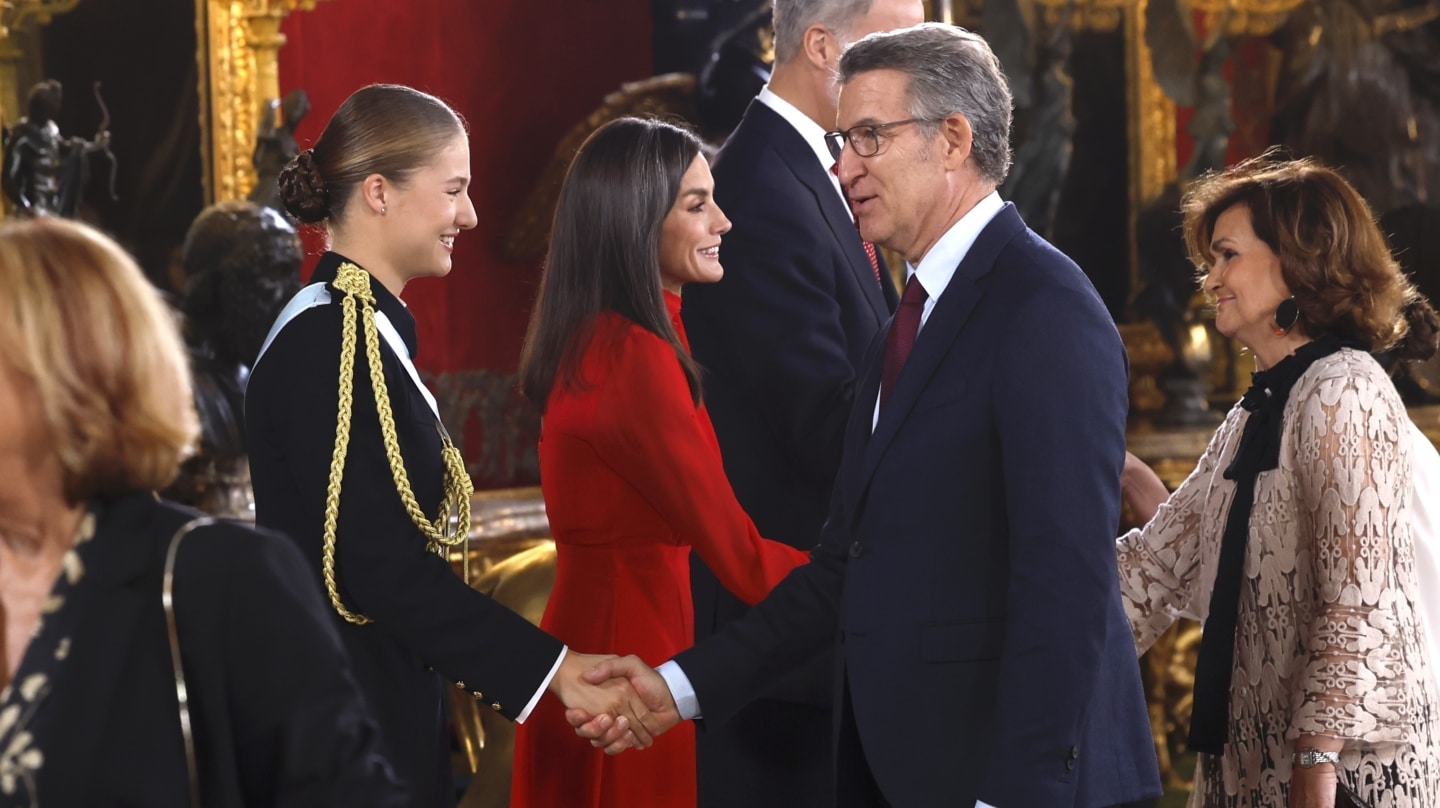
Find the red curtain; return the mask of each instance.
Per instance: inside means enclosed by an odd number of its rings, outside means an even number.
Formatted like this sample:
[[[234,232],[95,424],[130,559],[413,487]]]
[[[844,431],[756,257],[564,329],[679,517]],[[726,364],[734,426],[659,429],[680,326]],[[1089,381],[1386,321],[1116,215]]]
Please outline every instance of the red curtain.
[[[651,75],[649,0],[619,0],[564,4],[532,0],[432,0],[404,4],[388,0],[325,0],[311,12],[290,14],[283,29],[288,42],[280,51],[281,91],[302,87],[309,95],[313,107],[296,134],[302,148],[313,142],[334,110],[354,89],[371,82],[405,83],[449,101],[471,123],[472,193],[480,224],[457,240],[452,274],[444,280],[420,280],[407,287],[405,297],[419,322],[419,368],[433,381],[447,425],[458,435],[478,488],[530,484],[539,479],[534,447],[538,418],[514,389],[514,373],[538,278],[538,263],[507,263],[500,255],[504,232],[564,132],[582,119],[623,83]],[[315,254],[323,247],[313,235],[306,244]]]

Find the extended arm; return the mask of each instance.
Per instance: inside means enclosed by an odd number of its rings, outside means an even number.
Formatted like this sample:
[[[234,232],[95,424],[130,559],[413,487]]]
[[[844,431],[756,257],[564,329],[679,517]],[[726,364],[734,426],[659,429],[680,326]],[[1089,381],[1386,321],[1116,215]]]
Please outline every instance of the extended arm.
[[[596,415],[595,439],[599,453],[705,561],[725,587],[751,605],[763,598],[791,569],[808,561],[808,555],[787,545],[764,539],[736,500],[704,413],[694,405],[673,349],[668,343],[636,328],[618,353],[611,383],[605,385]]]

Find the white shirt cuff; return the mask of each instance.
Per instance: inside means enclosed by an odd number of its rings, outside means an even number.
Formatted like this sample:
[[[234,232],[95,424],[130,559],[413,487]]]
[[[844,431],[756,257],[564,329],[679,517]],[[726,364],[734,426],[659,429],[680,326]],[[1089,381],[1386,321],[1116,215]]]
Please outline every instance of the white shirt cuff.
[[[678,664],[673,660],[668,660],[658,667],[657,671],[665,681],[674,700],[681,718],[687,720],[701,718],[700,707],[692,684]]]
[[[557,673],[568,651],[568,646],[563,646],[548,674],[543,680],[537,690],[516,719],[516,723],[524,723]]]
[[[976,804],[976,808],[994,808],[996,807],[989,804],[979,800],[977,800]]]

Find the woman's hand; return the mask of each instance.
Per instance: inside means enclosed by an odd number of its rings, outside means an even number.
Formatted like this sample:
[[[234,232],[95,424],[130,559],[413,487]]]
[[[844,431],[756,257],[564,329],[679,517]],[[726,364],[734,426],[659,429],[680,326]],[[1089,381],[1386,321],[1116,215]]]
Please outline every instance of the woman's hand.
[[[1159,507],[1169,496],[1168,490],[1155,472],[1135,455],[1127,451],[1121,477],[1121,492],[1123,500],[1128,504],[1140,524],[1148,523],[1154,516]]]
[[[1334,808],[1338,776],[1335,764],[1320,763],[1306,769],[1295,763],[1292,767],[1289,808]],[[1339,752],[1344,744],[1340,739],[1323,736],[1303,736],[1296,741],[1295,749],[1313,748],[1325,752]]]

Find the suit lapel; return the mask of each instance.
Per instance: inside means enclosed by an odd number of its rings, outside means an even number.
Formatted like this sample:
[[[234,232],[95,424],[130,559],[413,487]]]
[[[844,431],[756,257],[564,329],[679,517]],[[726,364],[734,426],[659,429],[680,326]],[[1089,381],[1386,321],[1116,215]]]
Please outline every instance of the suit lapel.
[[[997,257],[1006,244],[1026,227],[1011,203],[1007,203],[980,234],[961,262],[920,331],[892,394],[866,446],[858,483],[867,484],[885,451],[894,439],[984,294],[984,279],[994,267]],[[872,374],[877,395],[882,356],[867,373],[867,387]]]
[[[877,281],[857,228],[827,170],[816,158],[814,151],[787,121],[761,101],[754,100],[745,115],[765,132],[767,141],[782,156],[797,178],[816,198],[823,216],[837,242],[841,245],[849,266],[878,320],[883,321],[893,313],[895,293],[892,284],[888,296]]]

